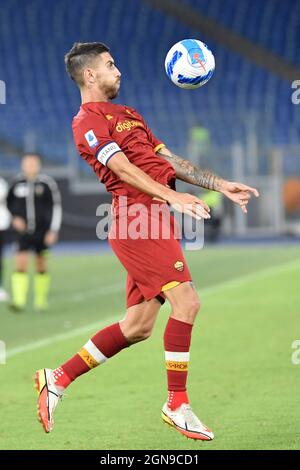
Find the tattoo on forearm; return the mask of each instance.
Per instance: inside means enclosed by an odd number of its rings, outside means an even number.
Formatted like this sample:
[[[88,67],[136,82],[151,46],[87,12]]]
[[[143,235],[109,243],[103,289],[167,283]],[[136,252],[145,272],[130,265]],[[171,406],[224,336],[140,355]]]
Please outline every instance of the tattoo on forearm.
[[[194,165],[188,161],[172,153],[171,156],[164,154],[163,151],[158,153],[169,162],[173,166],[176,171],[177,178],[181,180],[189,183],[195,185],[208,189],[217,191],[221,190],[223,186],[224,180],[208,170],[204,170]]]

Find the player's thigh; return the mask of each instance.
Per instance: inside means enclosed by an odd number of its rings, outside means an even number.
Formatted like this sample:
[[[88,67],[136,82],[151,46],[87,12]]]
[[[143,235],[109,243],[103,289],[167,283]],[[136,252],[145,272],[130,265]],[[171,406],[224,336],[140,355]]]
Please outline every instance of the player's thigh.
[[[144,301],[136,305],[132,306],[127,309],[125,317],[120,323],[120,327],[125,337],[133,340],[138,338],[140,339],[145,339],[150,336],[159,311],[161,306],[161,301],[160,303],[158,299],[154,298],[148,301]]]
[[[189,282],[184,282],[168,290],[164,291],[165,296],[171,304],[172,310],[172,316],[177,319],[189,323],[193,323],[196,316],[200,308],[200,300],[196,290],[195,289],[192,282],[188,281]]]

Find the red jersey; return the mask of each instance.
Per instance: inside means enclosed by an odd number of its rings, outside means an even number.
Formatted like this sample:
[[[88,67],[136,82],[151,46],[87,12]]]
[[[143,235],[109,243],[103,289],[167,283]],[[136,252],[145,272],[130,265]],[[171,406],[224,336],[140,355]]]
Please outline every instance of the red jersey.
[[[127,196],[129,205],[136,202],[151,202],[152,198],[124,182],[107,167],[107,163],[114,154],[120,151],[124,152],[129,161],[141,169],[157,182],[174,188],[176,176],[174,168],[164,159],[155,153],[165,145],[154,136],[143,119],[133,108],[108,102],[90,102],[82,105],[78,113],[73,120],[72,126],[75,144],[80,154],[93,169],[100,181],[104,183],[108,192],[111,192],[115,200],[113,204],[117,205],[117,196]]]

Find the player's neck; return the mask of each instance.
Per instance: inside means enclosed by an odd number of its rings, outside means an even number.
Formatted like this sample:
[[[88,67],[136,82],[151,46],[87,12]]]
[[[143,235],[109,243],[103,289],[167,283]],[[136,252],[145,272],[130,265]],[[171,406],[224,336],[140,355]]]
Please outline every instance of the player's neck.
[[[109,98],[104,93],[99,90],[93,90],[87,89],[89,90],[84,89],[86,90],[81,90],[81,96],[82,104],[89,102],[108,102],[109,100]]]

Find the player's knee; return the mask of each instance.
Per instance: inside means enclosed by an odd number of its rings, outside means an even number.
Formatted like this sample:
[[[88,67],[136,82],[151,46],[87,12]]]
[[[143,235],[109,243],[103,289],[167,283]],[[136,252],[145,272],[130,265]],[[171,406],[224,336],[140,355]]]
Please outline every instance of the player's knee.
[[[200,308],[200,300],[198,295],[196,291],[192,290],[190,293],[186,298],[184,304],[184,309],[187,314],[196,315],[198,312]]]
[[[196,291],[192,291],[185,299],[186,300],[182,303],[180,308],[178,309],[173,310],[173,316],[179,320],[189,323],[193,323],[201,307],[201,305],[199,297]]]
[[[143,341],[148,339],[148,337],[149,339],[152,333],[152,329],[146,328],[142,328],[139,332],[139,339],[140,337],[139,341]]]
[[[197,294],[195,292],[195,294],[191,296],[186,307],[186,315],[190,318],[194,320],[196,317],[200,309],[200,300]]]
[[[201,302],[199,297],[198,294],[196,294],[197,298],[195,302],[195,311],[196,313],[195,312],[196,316],[199,312],[201,308]]]
[[[133,344],[139,342],[144,341],[150,337],[152,333],[152,328],[148,327],[147,325],[143,325],[139,326],[140,325],[135,325],[135,326],[131,328],[126,331],[125,332],[126,339],[131,343]]]
[[[152,331],[152,330],[146,328],[142,328],[132,333],[130,340],[131,342],[135,343],[147,340],[151,335]]]

